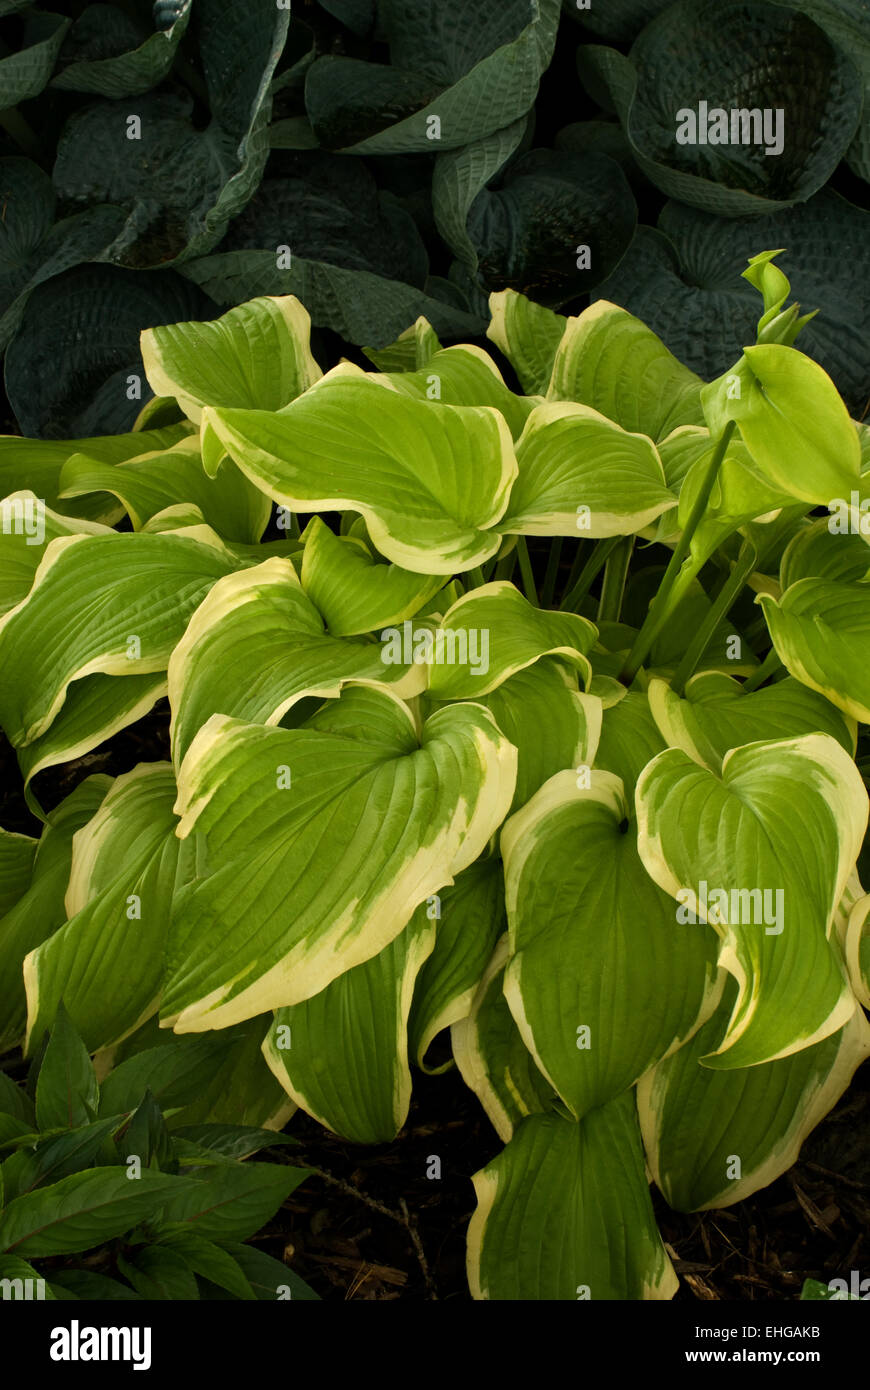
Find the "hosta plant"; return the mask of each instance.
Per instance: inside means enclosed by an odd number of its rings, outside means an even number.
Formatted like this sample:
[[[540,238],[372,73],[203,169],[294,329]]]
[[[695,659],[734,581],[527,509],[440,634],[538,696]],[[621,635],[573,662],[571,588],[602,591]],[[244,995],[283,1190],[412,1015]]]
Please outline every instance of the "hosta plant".
[[[490,336],[505,365],[474,344],[444,348],[422,318],[389,348],[324,371],[310,353],[306,310],[292,297],[256,299],[216,320],[148,330],[141,346],[153,397],[131,434],[71,441],[2,440],[0,723],[17,752],[30,806],[46,820],[42,839],[3,834],[0,1037],[34,1054],[64,1006],[110,1081],[120,1058],[221,1043],[212,1090],[222,1121],[279,1127],[297,1105],[351,1142],[389,1142],[407,1116],[413,1067],[449,1068],[437,1036],[449,1028],[453,1059],[505,1146],[477,1177],[467,1265],[472,1295],[499,1299],[667,1299],[678,1283],[654,1220],[650,1177],[674,1208],[691,1211],[740,1201],[784,1171],[870,1051],[870,903],[856,871],[869,815],[858,726],[869,721],[868,433],[852,419],[827,374],[795,345],[804,322],[773,252],[761,253],[744,274],[763,299],[757,334],[722,377],[705,384],[640,321],[605,300],[568,320],[509,291],[493,296]],[[40,773],[91,751],[169,696],[171,759],[84,782],[59,806],[43,812]]]
[[[25,1086],[0,1070],[0,1284],[3,1299],[165,1300],[210,1298],[261,1299],[316,1298],[312,1290],[285,1265],[247,1242],[309,1173],[304,1167],[239,1161],[262,1149],[293,1142],[275,1131],[243,1125],[185,1124],[185,1101],[198,1083],[192,1057],[170,1047],[159,1060],[145,1051],[114,1070],[101,1089],[92,1060],[61,1005],[47,1042],[30,1066]]]

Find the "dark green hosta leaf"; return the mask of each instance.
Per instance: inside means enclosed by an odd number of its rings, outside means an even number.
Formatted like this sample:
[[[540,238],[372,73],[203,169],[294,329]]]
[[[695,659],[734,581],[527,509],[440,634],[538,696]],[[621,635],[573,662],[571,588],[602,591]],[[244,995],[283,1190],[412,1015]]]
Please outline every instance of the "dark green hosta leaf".
[[[581,22],[586,29],[612,42],[622,42],[634,39],[649,21],[671,4],[673,0],[608,0],[603,4],[595,0],[563,0],[564,11]]]
[[[600,295],[637,315],[660,336],[674,354],[705,379],[720,375],[734,362],[736,348],[755,341],[759,296],[741,275],[746,261],[761,246],[787,246],[786,267],[796,296],[804,310],[821,309],[801,333],[799,346],[832,376],[852,413],[860,417],[866,404],[870,377],[870,346],[864,329],[870,310],[870,215],[826,188],[808,201],[769,216],[723,219],[674,202],[667,203],[659,218],[658,231],[643,226],[615,272],[599,288]]]
[[[862,83],[849,57],[831,43],[824,32],[806,16],[749,0],[679,0],[644,29],[627,58],[612,49],[592,47],[581,50],[582,64],[608,87],[642,171],[666,194],[710,212],[733,216],[769,212],[807,199],[825,183],[852,142],[861,112]],[[677,143],[677,112],[697,111],[700,101],[729,113],[734,109],[783,110],[782,145],[774,143],[775,129],[766,143]]]
[[[357,153],[382,154],[453,149],[487,136],[526,114],[535,99],[539,77],[551,57],[559,15],[559,0],[509,0],[503,5],[481,9],[473,0],[427,0],[421,5],[409,0],[387,0],[379,14],[394,66],[388,69],[352,58],[322,56],[308,69],[305,92],[307,113],[322,145],[333,148],[344,146]],[[438,117],[437,136],[430,121]]]
[[[528,117],[521,117],[516,121],[484,138],[436,156],[432,178],[432,210],[439,233],[461,262],[474,272],[478,264],[478,250],[469,236],[467,226],[469,210],[489,182],[515,153],[524,140],[529,127]]]
[[[189,1230],[208,1240],[244,1241],[257,1232],[271,1218],[286,1199],[309,1174],[310,1169],[273,1164],[249,1162],[242,1165],[216,1164],[208,1169],[201,1169],[195,1182],[189,1181],[177,1196],[170,1196],[164,1209],[160,1228],[170,1232],[178,1229]]]
[[[71,1130],[87,1123],[96,1116],[99,1103],[99,1089],[91,1060],[63,1005],[59,1004],[55,1015],[47,1048],[40,1068],[36,1090],[36,1117],[41,1130],[63,1127]]]
[[[613,270],[628,247],[634,233],[637,207],[620,165],[603,155],[532,149],[513,164],[498,188],[481,190],[469,209],[466,234],[476,253],[479,277],[488,289],[513,288],[555,307],[590,290]]]
[[[45,1189],[40,1189],[16,1199],[0,1214],[0,1249],[32,1258],[85,1251],[120,1236],[173,1201],[184,1202],[188,1197],[194,1206],[204,1186],[195,1180],[142,1169],[138,1178],[131,1179],[127,1167],[106,1166],[74,1174]]]
[[[186,30],[190,16],[192,0],[184,0],[174,8],[177,18],[167,27],[149,33],[149,26],[113,4],[89,4],[75,21],[60,53],[60,68],[50,84],[54,87],[93,94],[111,99],[138,95],[158,85],[170,70],[180,41]]]
[[[870,103],[870,30],[866,0],[775,0],[807,15],[826,32],[833,42],[850,57],[861,75],[864,89],[864,117],[859,125],[855,138],[847,154],[848,163],[861,178],[870,179],[870,124],[866,118]]]
[[[5,383],[10,403],[23,433],[57,439],[130,431],[147,388],[139,347],[139,332],[156,324],[214,316],[214,305],[192,285],[169,271],[154,277],[105,265],[78,266],[36,287],[26,306],[21,325],[6,354]]]
[[[65,34],[71,21],[60,15],[30,10],[24,21],[24,30],[20,50],[0,59],[0,105],[4,108],[13,107],[21,102],[38,96],[49,80]]]
[[[504,1151],[474,1178],[478,1204],[468,1232],[468,1271],[472,1295],[478,1299],[513,1300],[668,1300],[676,1293],[678,1281],[656,1226],[644,1165],[633,1091],[594,1110],[579,1123],[556,1114],[525,1117]]]

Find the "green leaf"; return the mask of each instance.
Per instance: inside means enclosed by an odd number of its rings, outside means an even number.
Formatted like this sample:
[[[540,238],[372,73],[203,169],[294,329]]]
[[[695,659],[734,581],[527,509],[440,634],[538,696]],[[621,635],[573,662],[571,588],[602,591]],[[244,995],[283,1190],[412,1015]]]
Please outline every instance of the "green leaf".
[[[131,1180],[126,1167],[106,1166],[74,1174],[47,1188],[35,1191],[12,1201],[0,1217],[0,1249],[33,1258],[81,1252],[119,1237],[147,1218],[151,1218],[177,1194],[182,1198],[188,1193],[199,1192],[203,1186],[196,1181],[143,1169],[137,1179]]]
[[[857,729],[834,709],[828,701],[790,677],[744,695],[740,683],[721,673],[707,672],[692,677],[687,684],[684,698],[678,698],[664,679],[652,679],[649,688],[650,709],[668,747],[681,749],[696,762],[717,773],[728,750],[750,743],[784,737],[798,737],[815,732],[829,734],[852,756],[855,751]]]
[[[89,1301],[140,1301],[140,1297],[134,1290],[112,1278],[89,1270],[60,1268],[52,1271],[52,1285],[64,1291],[67,1297]]]
[[[202,1171],[198,1181],[188,1181],[175,1197],[171,1195],[164,1208],[159,1232],[171,1234],[177,1229],[189,1231],[207,1240],[226,1241],[243,1241],[252,1236],[273,1217],[285,1200],[309,1174],[309,1169],[266,1163],[249,1162],[242,1165],[217,1164]]]
[[[409,710],[390,694],[354,687],[329,704],[300,730],[273,729],[214,716],[195,738],[179,773],[180,837],[197,836],[201,877],[176,895],[162,1008],[163,1021],[182,1033],[221,1026],[315,996],[337,976],[377,954],[399,934],[416,906],[477,858],[502,819],[512,798],[517,757],[486,710],[476,705],[455,706],[431,715],[418,738]]]
[[[464,595],[448,610],[434,639],[429,684],[432,696],[440,700],[474,699],[495,690],[512,676],[547,656],[556,656],[587,680],[592,672],[586,655],[595,640],[596,630],[588,620],[577,615],[535,608],[509,581],[494,581]]]
[[[3,1201],[6,1206],[14,1198],[92,1166],[109,1135],[119,1127],[118,1116],[102,1121],[88,1121],[82,1125],[36,1143],[32,1148],[21,1148],[4,1161],[0,1170],[3,1187]]]
[[[159,1250],[178,1257],[188,1269],[221,1288],[225,1289],[236,1298],[247,1301],[254,1301],[256,1296],[248,1280],[231,1254],[212,1242],[204,1239],[193,1231],[184,1230],[162,1238],[159,1246],[150,1247],[152,1252]]]
[[[500,1138],[506,1143],[524,1116],[550,1110],[557,1098],[550,1085],[539,1071],[518,1030],[503,993],[503,978],[509,955],[509,941],[506,933],[499,941],[477,987],[467,1016],[451,1026],[451,1044],[457,1066],[466,1084],[474,1091]]]
[[[459,406],[492,406],[506,418],[514,440],[520,436],[535,404],[534,400],[517,395],[508,389],[494,361],[485,351],[472,345],[459,345],[440,350],[428,355],[423,369],[388,372],[386,379],[397,392],[422,400],[431,400]]]
[[[426,676],[411,664],[387,664],[383,647],[370,641],[351,641],[327,635],[320,614],[306,595],[289,559],[276,558],[225,579],[200,606],[170,660],[169,687],[173,712],[172,735],[173,756],[178,766],[196,736],[212,715],[219,713],[257,723],[276,724],[302,698],[336,696],[348,681],[391,688],[397,695],[409,698],[420,693]]]
[[[262,1040],[272,1018],[264,1013],[236,1027],[208,1036],[214,1039],[225,1039],[229,1046],[220,1053],[198,1092],[169,1123],[173,1132],[195,1125],[208,1125],[213,1136],[219,1135],[220,1127],[235,1128],[240,1125],[262,1135],[261,1125],[267,1127],[269,1132],[280,1131],[297,1109],[269,1069],[261,1051]],[[180,1045],[189,1047],[203,1041],[192,1035],[180,1039]]]
[[[38,96],[49,80],[70,20],[60,15],[29,10],[25,18],[21,51],[9,55],[0,60],[0,88],[3,108],[15,107],[21,102]]]
[[[333,637],[360,635],[410,618],[433,599],[443,584],[443,576],[419,575],[393,564],[386,564],[361,541],[355,538],[336,536],[319,516],[314,516],[305,531],[301,578],[303,588],[324,619],[329,634]]]
[[[554,359],[548,394],[549,401],[574,401],[592,408],[628,431],[649,435],[653,441],[661,441],[680,425],[702,425],[703,417],[700,401],[702,381],[672,355],[658,337],[639,320],[607,301],[597,300],[577,318],[569,318]]]
[[[711,1071],[703,1060],[724,1034],[737,992],[731,981],[714,1015],[690,1042],[644,1077],[638,1087],[638,1106],[649,1165],[656,1183],[672,1207],[683,1211],[725,1207],[752,1195],[784,1173],[796,1160],[805,1138],[844,1093],[857,1067],[870,1053],[870,1028],[859,1009],[842,1028],[817,1043],[781,1059],[726,1071]]]
[[[109,534],[111,529],[97,523],[70,518],[50,509],[32,492],[24,490],[7,495],[0,503],[0,519],[3,525],[0,538],[0,617],[26,598],[48,544],[61,536],[88,534]]]
[[[35,1268],[27,1262],[15,1256],[0,1254],[0,1281],[3,1287],[2,1299],[14,1301],[30,1301],[34,1298],[54,1299],[56,1295]]]
[[[39,843],[29,836],[0,829],[0,917],[4,916],[18,901],[31,885],[35,855]]]
[[[18,1085],[9,1078],[5,1072],[0,1071],[0,1115],[12,1117],[27,1123],[28,1127],[35,1128],[35,1111],[33,1103],[22,1086]]]
[[[429,906],[419,906],[406,927],[377,955],[340,975],[318,994],[294,1006],[276,1010],[274,1022],[264,1041],[263,1051],[270,1068],[298,1106],[341,1137],[357,1143],[383,1143],[393,1141],[406,1120],[411,1096],[411,1075],[408,1060],[408,1020],[415,982],[423,963],[435,947],[436,924]]]
[[[587,405],[553,401],[533,410],[517,446],[518,477],[513,487],[507,512],[498,528],[509,533],[601,537],[637,533],[675,505],[676,495],[667,488],[662,463],[653,441],[643,433],[631,433]]]
[[[63,1004],[59,1002],[54,1016],[49,1041],[39,1073],[36,1091],[36,1115],[39,1128],[44,1131],[56,1127],[72,1129],[85,1125],[96,1116],[99,1104],[99,1089],[90,1057]]]
[[[232,1046],[232,1035],[229,1031],[197,1038],[167,1039],[162,1046],[148,1048],[129,1057],[112,1069],[101,1085],[100,1114],[114,1114],[135,1110],[149,1088],[163,1111],[187,1106],[198,1097],[226,1053]]]
[[[771,594],[760,594],[759,598],[776,652],[788,670],[798,681],[823,695],[847,715],[862,722],[870,722],[870,672],[867,655],[870,632],[868,613],[869,584],[806,577],[791,585],[778,600]]]
[[[479,258],[477,249],[468,234],[467,225],[469,212],[476,199],[490,181],[515,153],[521,144],[527,131],[528,119],[524,116],[483,138],[436,156],[432,176],[432,206],[435,222],[440,235],[460,261],[473,272],[477,270]]]
[[[75,21],[68,43],[76,56],[52,78],[51,87],[89,93],[112,99],[139,95],[158,85],[169,72],[190,17],[191,0],[184,0],[176,10],[177,16],[168,27],[146,35],[144,28],[132,23],[126,13],[107,5],[97,4],[87,6]],[[104,57],[108,40],[119,51]]]
[[[473,1178],[478,1204],[468,1231],[468,1269],[472,1296],[478,1299],[517,1300],[669,1300],[679,1284],[656,1227],[644,1166],[633,1095],[628,1093],[592,1112],[580,1123],[555,1115],[532,1115],[523,1120],[504,1151]]]
[[[504,513],[517,467],[505,418],[490,407],[436,406],[401,396],[354,369],[338,367],[278,416],[261,411],[207,410],[203,417],[245,474],[275,500],[297,512],[349,508],[363,515],[376,548],[391,561],[415,572],[449,574],[474,567],[497,552],[501,538],[490,530]]]
[[[746,348],[742,359],[732,371],[703,389],[702,398],[706,420],[714,437],[719,435],[727,422],[735,419],[755,467],[765,480],[792,497],[815,504],[827,504],[831,499],[847,496],[860,478],[860,443],[847,410],[834,385],[824,370],[796,349],[775,343]]]
[[[281,1145],[291,1145],[298,1142],[290,1136],[249,1125],[221,1125],[210,1123],[197,1125],[185,1125],[175,1128],[173,1132],[175,1138],[184,1140],[214,1153],[216,1157],[237,1160],[243,1159],[261,1150]]]
[[[172,1249],[156,1244],[142,1246],[129,1255],[119,1254],[117,1258],[119,1272],[123,1274],[142,1298],[149,1300],[174,1301],[198,1300],[198,1287],[194,1273],[186,1260]]]
[[[851,758],[830,735],[815,733],[799,738],[753,743],[730,751],[723,760],[721,777],[698,765],[684,752],[669,748],[647,766],[636,788],[639,852],[649,876],[680,903],[676,919],[691,924],[693,916],[714,926],[721,939],[719,964],[738,980],[739,993],[727,1031],[716,1050],[704,1057],[704,1066],[722,1069],[759,1065],[801,1051],[840,1029],[857,1007],[829,935],[836,909],[859,852],[867,822],[867,794]]]
[[[318,1296],[293,1270],[256,1247],[225,1241],[222,1246],[237,1262],[252,1287],[257,1298],[263,1301],[290,1298],[307,1301],[320,1301]]]
[[[584,779],[567,770],[552,778],[504,827],[501,838],[511,953],[503,989],[518,1028],[537,1065],[578,1119],[621,1093],[697,1028],[715,976],[716,941],[712,932],[675,925],[673,902],[650,880],[639,857],[630,810],[621,781],[610,772],[589,771]],[[659,1001],[655,1010],[638,1010],[637,1002],[648,990]]]
[[[411,1057],[421,1069],[432,1074],[445,1070],[450,1065],[429,1068],[425,1061],[426,1050],[438,1033],[468,1016],[479,984],[505,926],[502,867],[499,858],[492,856],[473,863],[425,909],[428,914],[432,910],[437,926],[433,951],[424,962],[417,977],[408,1028]]]
[[[549,388],[554,359],[563,335],[569,321],[511,289],[490,294],[491,321],[487,329],[487,335],[507,357],[516,372],[523,390],[530,394],[545,394]]]

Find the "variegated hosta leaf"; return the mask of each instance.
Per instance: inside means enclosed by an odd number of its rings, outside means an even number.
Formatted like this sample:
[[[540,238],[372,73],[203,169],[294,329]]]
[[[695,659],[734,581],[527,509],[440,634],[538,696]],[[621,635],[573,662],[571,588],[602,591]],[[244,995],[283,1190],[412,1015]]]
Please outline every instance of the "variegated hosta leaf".
[[[513,796],[517,752],[501,735],[488,712],[478,705],[458,705],[431,715],[418,736],[409,707],[385,692],[353,686],[297,730],[269,728],[214,715],[192,743],[179,774],[180,837],[195,836],[199,877],[175,898],[162,1018],[182,1033],[220,1027],[314,996],[345,971],[375,956],[399,934],[417,906],[477,858],[503,818]]]
[[[521,808],[549,778],[566,768],[574,768],[593,763],[602,724],[602,702],[598,697],[578,691],[576,673],[555,657],[544,656],[532,666],[519,671],[482,699],[482,703],[491,711],[500,729],[518,750],[517,784],[511,811]]]
[[[758,595],[776,652],[790,673],[800,682],[823,695],[847,715],[862,722],[870,722],[870,583],[808,578],[800,580],[785,591],[780,600],[766,594]]]
[[[123,510],[115,498],[104,492],[59,505],[60,474],[70,456],[81,453],[103,464],[112,465],[150,453],[172,447],[191,432],[187,422],[161,429],[66,441],[0,436],[0,496],[21,488],[29,489],[49,507],[58,509],[66,515],[111,524],[120,519]]]
[[[505,928],[503,875],[501,860],[494,854],[467,867],[453,885],[447,886],[418,912],[424,911],[433,917],[436,929],[434,948],[422,967],[416,984],[409,1026],[411,1056],[420,1068],[433,1074],[448,1069],[450,1062],[431,1068],[426,1065],[425,1056],[430,1044],[439,1032],[470,1014],[475,993],[498,940]]]
[[[396,341],[382,348],[363,347],[363,353],[373,362],[380,372],[386,373],[393,372],[420,371],[437,351],[441,351],[441,342],[428,320],[422,315],[401,333]]]
[[[569,319],[554,360],[548,395],[549,400],[578,402],[593,408],[628,431],[641,432],[656,441],[665,439],[673,430],[682,425],[704,425],[704,418],[700,403],[701,379],[677,360],[649,328],[625,310],[605,300],[597,300],[578,317]]]
[[[89,534],[111,534],[110,528],[98,523],[67,516],[46,507],[43,501],[30,491],[18,491],[0,500],[0,617],[8,612],[27,596],[44,553],[51,541],[61,536]]]
[[[400,696],[414,697],[425,687],[425,667],[386,663],[383,645],[372,641],[335,638],[326,633],[322,617],[304,591],[290,559],[273,558],[256,567],[228,576],[211,591],[192,618],[169,663],[169,694],[173,711],[172,740],[174,760],[178,766],[197,732],[213,714],[230,715],[250,723],[277,724],[293,705],[306,696],[335,697],[348,680],[393,687]]]
[[[614,774],[597,770],[579,778],[572,769],[552,777],[504,827],[501,838],[511,950],[503,991],[525,1042],[540,1068],[577,1119],[614,1098],[697,1029],[715,976],[716,938],[709,930],[677,923],[672,900],[651,881],[638,855],[635,833],[622,783]],[[655,1009],[638,1007],[644,997],[657,1000]]]
[[[165,670],[173,648],[198,604],[216,581],[239,566],[210,527],[196,527],[166,535],[118,534],[61,537],[49,545],[28,596],[0,621],[0,723],[13,745],[27,744],[45,732],[62,706],[70,683],[96,673],[131,675]]]
[[[148,381],[158,396],[173,396],[191,421],[201,424],[203,407],[254,408],[277,411],[308,389],[322,374],[310,351],[310,316],[295,296],[259,297],[230,310],[217,320],[166,325],[146,330],[141,336],[142,356]],[[215,474],[225,450],[204,422],[201,430],[203,457],[207,473]]]
[[[815,520],[807,520],[798,528],[782,555],[779,574],[781,589],[785,591],[802,579],[818,578],[833,582],[864,580],[870,570],[869,534],[865,537],[860,530],[842,530],[841,518],[823,517]]]
[[[867,795],[853,760],[829,734],[812,734],[797,739],[754,743],[730,751],[723,760],[721,777],[698,765],[684,752],[671,748],[655,757],[639,780],[636,793],[640,853],[649,875],[681,903],[677,913],[691,924],[691,914],[714,925],[722,940],[719,962],[738,982],[739,992],[729,1026],[716,1051],[705,1056],[704,1065],[719,1069],[758,1065],[803,1050],[840,1029],[857,1007],[830,935],[836,909],[859,852],[867,822]]]
[[[421,369],[401,372],[387,372],[387,379],[395,390],[418,400],[440,401],[446,404],[462,406],[493,406],[504,416],[514,439],[519,437],[536,402],[530,396],[518,396],[508,388],[496,364],[486,352],[475,346],[465,344],[436,351]]]
[[[137,531],[156,515],[170,506],[181,503],[198,506],[204,521],[226,539],[256,543],[268,524],[271,508],[269,500],[244,477],[233,463],[226,461],[213,479],[203,469],[198,438],[191,436],[182,440],[171,449],[151,453],[113,466],[94,459],[83,453],[74,453],[61,470],[60,484],[62,499],[76,498],[100,491],[114,494],[122,504]]]
[[[719,436],[729,420],[735,420],[757,471],[791,497],[816,505],[826,505],[837,497],[847,497],[859,481],[861,449],[856,429],[833,382],[821,366],[793,347],[773,342],[745,348],[743,357],[732,370],[705,387],[702,394],[705,418],[713,436]]]
[[[507,357],[516,372],[523,390],[529,394],[543,394],[547,391],[552,373],[554,357],[569,320],[538,304],[512,289],[490,294],[491,320],[486,334]]]
[[[518,478],[512,489],[508,508],[498,527],[505,532],[548,536],[563,535],[598,538],[637,533],[677,504],[677,497],[666,486],[663,468],[654,443],[645,434],[631,433],[589,406],[554,400],[533,410],[517,446]]]
[[[594,759],[596,768],[616,774],[621,780],[626,791],[631,795],[639,777],[650,760],[666,746],[654,721],[647,696],[639,691],[627,691],[621,686],[622,695],[618,701],[604,707],[601,733]]]
[[[862,896],[853,906],[847,924],[844,943],[844,954],[852,988],[860,1002],[865,1008],[870,1009],[870,894]]]
[[[73,682],[57,715],[43,734],[17,750],[18,763],[24,779],[24,796],[34,814],[45,820],[31,781],[40,771],[81,757],[148,713],[167,692],[166,674],[161,672],[121,676],[95,674]]]
[[[387,559],[421,574],[449,574],[475,567],[498,552],[502,537],[492,529],[504,514],[517,469],[510,432],[504,417],[491,407],[440,406],[407,398],[357,371],[339,367],[282,412],[209,410],[203,416],[242,471],[271,498],[295,510],[306,512],[348,508],[364,516],[374,545]]]
[[[432,600],[444,584],[443,576],[421,575],[384,562],[370,551],[364,541],[351,537],[339,537],[318,517],[314,517],[305,532],[301,576],[304,589],[323,617],[328,631],[333,637],[352,636],[370,632],[411,617]]]
[[[856,729],[853,721],[845,717],[824,698],[790,677],[745,695],[739,682],[721,673],[705,672],[691,678],[687,684],[684,699],[677,696],[665,680],[652,679],[649,686],[649,702],[652,713],[667,745],[684,751],[696,762],[718,773],[726,751],[753,742],[820,732],[830,735],[852,756],[856,745]]]
[[[843,1027],[813,1045],[778,1060],[726,1071],[712,1071],[701,1060],[714,1049],[726,1028],[737,990],[731,980],[716,1012],[690,1042],[651,1071],[638,1085],[638,1107],[649,1166],[655,1181],[673,1208],[690,1211],[732,1205],[771,1183],[794,1163],[804,1140],[845,1091],[857,1066],[870,1054],[870,1026],[859,1009]]]
[[[597,636],[594,625],[579,615],[535,608],[510,581],[495,581],[467,593],[445,613],[440,630],[435,636],[431,659],[429,685],[433,697],[440,700],[473,699],[488,694],[513,675],[548,655],[557,656],[578,671],[585,683],[592,671],[586,655]]]
[[[633,1093],[628,1092],[576,1122],[558,1114],[532,1115],[523,1120],[504,1151],[473,1178],[478,1204],[468,1231],[468,1273],[471,1292],[476,1299],[517,1300],[669,1300],[679,1284],[656,1227],[647,1179]]]
[[[503,978],[509,955],[509,940],[506,933],[498,942],[473,997],[470,1012],[451,1027],[451,1044],[456,1064],[466,1084],[474,1091],[500,1138],[507,1143],[520,1122],[528,1115],[549,1110],[556,1098],[552,1088],[539,1071],[518,1030],[503,993]]]
[[[179,857],[173,810],[176,791],[171,765],[164,763],[143,764],[117,779],[92,820],[76,834],[66,899],[67,923],[29,954],[23,965],[28,1004],[27,1050],[33,1051],[53,1022],[61,999],[89,1051],[110,1047],[138,1027],[157,1010],[166,934]]]
[[[379,954],[345,972],[315,996],[291,1007],[278,1009],[262,1047],[268,1066],[294,1102],[332,1131],[356,1143],[381,1143],[393,1140],[407,1118],[411,1092],[407,1026],[415,979],[435,943],[436,922],[428,916],[425,904],[416,910],[407,926]]]
[[[0,920],[0,1051],[20,1045],[25,1033],[26,1001],[21,967],[26,956],[66,921],[64,899],[69,879],[74,834],[94,815],[111,785],[111,778],[98,775],[87,778],[51,813],[38,845],[29,885],[15,903],[6,905],[5,915]]]

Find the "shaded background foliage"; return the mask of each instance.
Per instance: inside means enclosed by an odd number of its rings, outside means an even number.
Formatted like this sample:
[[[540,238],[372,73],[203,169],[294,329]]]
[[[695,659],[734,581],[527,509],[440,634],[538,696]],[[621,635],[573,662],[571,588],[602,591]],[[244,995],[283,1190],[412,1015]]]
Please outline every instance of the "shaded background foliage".
[[[571,314],[602,295],[642,316],[689,365],[708,378],[724,370],[754,331],[754,294],[738,275],[747,257],[765,245],[788,247],[788,274],[805,308],[822,308],[801,343],[832,374],[854,415],[864,415],[870,395],[870,114],[870,0],[588,0],[504,0],[297,0],[292,12],[269,0],[119,0],[103,4],[0,1],[0,347],[6,351],[7,428],[51,438],[117,431],[130,427],[142,403],[127,399],[127,378],[141,373],[137,334],[155,323],[212,315],[258,294],[297,293],[334,350],[385,346],[422,313],[445,340],[476,340],[486,331],[489,291],[509,286]],[[703,101],[724,107],[784,107],[786,148],[774,158],[755,146],[676,145],[675,112]]]

